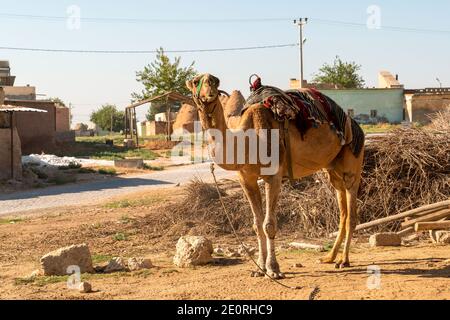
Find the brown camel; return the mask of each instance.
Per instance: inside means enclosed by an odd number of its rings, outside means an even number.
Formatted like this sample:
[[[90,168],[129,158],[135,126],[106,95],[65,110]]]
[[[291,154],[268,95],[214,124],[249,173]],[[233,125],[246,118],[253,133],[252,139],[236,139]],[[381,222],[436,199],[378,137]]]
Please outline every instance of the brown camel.
[[[331,252],[321,259],[320,263],[336,263],[337,268],[350,267],[349,251],[353,233],[357,222],[357,193],[359,188],[363,161],[363,150],[356,157],[352,152],[348,142],[344,145],[327,122],[315,128],[311,128],[302,136],[295,124],[289,125],[289,132],[291,149],[292,171],[296,179],[308,176],[322,169],[327,170],[332,185],[336,189],[340,212],[339,233]],[[283,178],[288,176],[287,152],[282,139],[280,137],[279,156],[279,165],[277,173],[273,175],[261,175],[262,164],[241,164],[231,162],[219,161],[218,165],[224,169],[238,172],[240,183],[249,202],[254,216],[254,229],[258,237],[259,253],[258,264],[270,277],[278,279],[284,277],[277,261],[275,251],[275,239],[277,231],[277,220],[275,211],[281,188]],[[244,131],[251,129],[280,129],[280,122],[276,121],[272,112],[259,104],[252,105],[239,119],[238,124],[230,125],[237,122],[228,120],[224,113],[220,100],[219,79],[209,74],[204,74],[191,81],[187,81],[186,85],[191,91],[199,113],[199,117],[204,130],[214,129],[222,132],[225,138],[227,129],[234,129],[238,128]],[[222,148],[225,155],[227,143],[218,144],[214,137],[208,138],[213,157],[217,154],[217,148]],[[260,190],[258,184],[260,178],[265,182],[266,212],[264,216]],[[336,259],[344,239],[344,249],[341,257]],[[253,275],[258,276],[265,276],[258,269]]]

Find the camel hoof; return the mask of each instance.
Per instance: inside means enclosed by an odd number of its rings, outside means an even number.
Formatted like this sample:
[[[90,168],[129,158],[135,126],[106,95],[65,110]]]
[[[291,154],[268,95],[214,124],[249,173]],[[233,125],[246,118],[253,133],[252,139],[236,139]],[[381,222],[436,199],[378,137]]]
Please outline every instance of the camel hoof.
[[[348,268],[350,267],[350,263],[348,262],[339,262],[335,264],[335,268],[338,269],[343,269]]]
[[[278,279],[276,280],[283,279],[285,278],[285,275],[281,272],[277,272],[271,271],[273,272],[267,272],[267,276],[266,277],[273,279]]]
[[[251,277],[264,277],[265,275],[265,273],[259,270],[251,272]]]

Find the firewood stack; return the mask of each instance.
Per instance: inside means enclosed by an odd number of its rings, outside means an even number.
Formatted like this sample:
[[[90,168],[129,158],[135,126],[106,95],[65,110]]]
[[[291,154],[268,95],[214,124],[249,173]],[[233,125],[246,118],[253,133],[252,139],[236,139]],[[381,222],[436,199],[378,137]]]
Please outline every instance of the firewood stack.
[[[435,242],[440,242],[439,231],[450,230],[450,200],[445,201],[421,207],[410,211],[411,215],[405,218],[405,221],[401,225],[402,230],[397,233],[398,235],[403,236],[416,232],[417,233],[429,230],[431,239]]]
[[[401,223],[401,230],[397,234],[400,238],[416,233],[420,233],[424,231],[429,231],[433,242],[441,242],[439,238],[440,238],[441,231],[450,230],[450,200],[444,201],[424,206],[401,213],[365,223],[357,226],[355,231],[363,230],[391,222],[398,221],[404,218],[404,222]],[[450,241],[450,232],[448,232],[447,240],[445,242]],[[329,236],[336,236],[338,233],[334,233]]]

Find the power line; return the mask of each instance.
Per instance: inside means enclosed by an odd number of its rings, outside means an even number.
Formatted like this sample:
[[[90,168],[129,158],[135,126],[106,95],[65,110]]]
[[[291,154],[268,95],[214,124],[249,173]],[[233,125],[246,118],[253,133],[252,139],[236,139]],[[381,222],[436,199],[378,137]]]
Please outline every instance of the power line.
[[[381,25],[380,29],[376,29],[379,31],[384,31],[382,30],[389,31],[405,32],[422,33],[433,33],[446,34],[450,34],[450,30],[434,29],[428,29],[408,27],[393,26],[385,25]],[[362,23],[350,22],[335,20],[319,19],[311,18],[310,20],[319,24],[335,25],[339,25],[351,27],[356,27],[360,28],[362,27],[367,29],[367,24]]]
[[[267,22],[289,22],[296,18],[291,17],[259,18],[243,18],[191,19],[181,19],[139,18],[124,18],[112,17],[108,18],[98,17],[84,17],[80,17],[80,21],[91,23],[244,23]],[[5,13],[0,13],[0,17],[14,19],[25,19],[43,21],[64,21],[68,19],[68,16],[56,16],[36,15]],[[379,31],[393,31],[402,32],[425,33],[450,34],[450,30],[436,29],[429,29],[409,27],[382,25]],[[338,20],[334,20],[315,18],[310,18],[310,21],[320,24],[335,25],[339,25],[351,27],[367,28],[366,23],[351,22]]]
[[[24,51],[37,52],[67,53],[106,54],[152,54],[157,53],[157,50],[89,50],[67,49],[54,49],[36,48],[14,47],[0,46],[0,50]],[[281,48],[294,47],[299,45],[295,43],[289,44],[282,44],[272,45],[258,46],[242,47],[222,48],[200,49],[172,50],[164,50],[165,53],[191,53],[214,52],[241,51],[252,50],[270,49],[277,48]]]
[[[289,18],[228,18],[224,19],[220,18],[214,19],[164,19],[156,18],[152,19],[146,18],[121,18],[113,17],[109,18],[97,17],[80,17],[81,21],[92,23],[229,23],[244,22],[248,23],[261,22],[282,22],[292,20]],[[16,19],[29,19],[45,21],[63,21],[69,18],[66,16],[54,16],[32,15],[20,14],[0,13],[0,17]]]

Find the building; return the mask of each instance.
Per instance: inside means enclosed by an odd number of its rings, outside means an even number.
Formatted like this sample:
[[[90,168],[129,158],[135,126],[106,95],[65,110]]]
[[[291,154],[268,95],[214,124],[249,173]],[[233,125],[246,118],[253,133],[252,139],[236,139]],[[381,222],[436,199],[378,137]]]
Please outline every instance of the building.
[[[403,89],[342,89],[338,90],[319,90],[323,93],[331,98],[347,112],[353,118],[360,123],[401,123],[404,119],[403,104],[404,102]]]
[[[17,116],[26,113],[44,113],[45,111],[32,108],[27,108],[20,106],[5,105],[5,95],[3,90],[0,86],[0,168],[0,180],[6,180],[10,179],[21,180],[22,176],[22,151],[21,142],[16,124]]]
[[[423,124],[427,124],[430,122],[430,118],[437,112],[450,108],[450,88],[426,88],[428,89],[414,90],[409,89],[405,90],[405,115],[407,121]]]
[[[34,109],[44,110],[47,113],[17,113],[16,118],[16,124],[22,145],[22,152],[25,154],[47,152],[51,151],[55,147],[57,143],[61,143],[75,140],[74,134],[70,129],[70,110],[54,101],[46,100],[37,100],[36,88],[32,86],[15,86],[16,77],[12,75],[10,65],[8,61],[0,61],[0,84],[5,96],[5,105],[14,106],[19,106]]]
[[[378,88],[386,89],[399,88],[404,88],[404,84],[403,86],[399,81],[399,78],[397,74],[395,77],[389,72],[387,71],[380,71],[378,77]]]
[[[381,71],[378,76],[379,88],[342,89],[330,84],[312,84],[304,83],[305,87],[314,87],[335,101],[339,105],[351,116],[360,123],[400,123],[405,120],[404,113],[404,91],[403,86],[398,81],[398,76],[394,77],[388,71]],[[298,80],[294,79],[290,83],[291,89],[297,89],[299,84]]]

